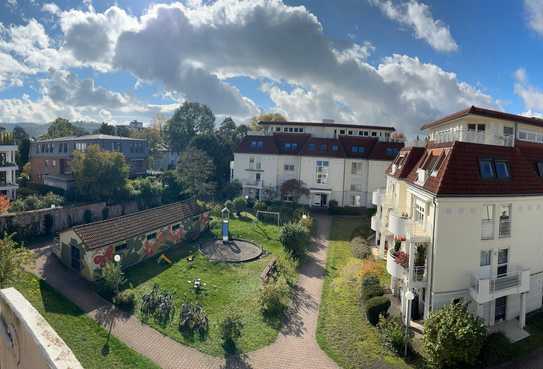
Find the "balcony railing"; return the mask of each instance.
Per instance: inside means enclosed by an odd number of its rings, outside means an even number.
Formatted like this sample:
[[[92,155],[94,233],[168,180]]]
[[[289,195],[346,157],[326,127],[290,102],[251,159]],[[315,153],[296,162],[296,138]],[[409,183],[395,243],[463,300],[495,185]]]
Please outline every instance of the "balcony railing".
[[[480,132],[464,129],[460,130],[443,132],[436,132],[431,135],[430,141],[436,143],[441,143],[459,141],[484,144],[504,146],[512,147],[514,143],[514,136],[499,136],[484,132]]]
[[[507,219],[500,219],[499,224],[499,238],[507,238],[511,237],[511,220]]]
[[[5,161],[0,161],[0,167],[16,167],[17,165],[17,164]]]
[[[254,187],[262,187],[263,183],[263,181],[261,180],[249,180],[244,182],[244,185]]]
[[[375,215],[371,217],[371,229],[374,231],[378,232],[380,228],[380,220],[377,215]]]
[[[511,272],[495,277],[482,277],[478,275],[473,275],[471,281],[471,287],[470,291],[474,299],[479,303],[483,303],[494,299],[500,297],[529,291],[530,285],[530,270],[520,270]]]
[[[481,240],[489,240],[494,239],[494,227],[495,223],[494,220],[490,219],[483,219],[481,222]]]
[[[16,144],[15,141],[13,134],[5,132],[1,132],[0,135],[0,145],[14,145]]]
[[[382,204],[384,200],[385,194],[385,190],[383,189],[378,189],[372,192],[372,204],[378,206]]]

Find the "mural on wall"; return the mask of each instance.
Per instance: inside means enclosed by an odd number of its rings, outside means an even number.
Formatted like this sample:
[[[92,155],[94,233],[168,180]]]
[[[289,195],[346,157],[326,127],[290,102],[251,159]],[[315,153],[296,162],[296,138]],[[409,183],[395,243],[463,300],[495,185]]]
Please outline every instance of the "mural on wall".
[[[100,250],[99,253],[95,254],[94,259],[93,257],[94,264],[103,268],[108,262],[113,260],[114,253],[113,250],[113,246],[109,246],[104,250]]]

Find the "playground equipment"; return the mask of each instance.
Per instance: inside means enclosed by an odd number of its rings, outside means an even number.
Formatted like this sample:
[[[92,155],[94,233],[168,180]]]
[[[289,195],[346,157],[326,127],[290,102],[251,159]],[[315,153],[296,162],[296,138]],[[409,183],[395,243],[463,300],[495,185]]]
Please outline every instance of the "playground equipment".
[[[229,241],[229,224],[230,210],[226,207],[221,211],[222,221],[222,239],[224,243],[230,242]]]
[[[161,263],[159,262],[163,261],[171,265],[172,263],[172,262],[166,255],[162,254],[158,259],[158,263]]]

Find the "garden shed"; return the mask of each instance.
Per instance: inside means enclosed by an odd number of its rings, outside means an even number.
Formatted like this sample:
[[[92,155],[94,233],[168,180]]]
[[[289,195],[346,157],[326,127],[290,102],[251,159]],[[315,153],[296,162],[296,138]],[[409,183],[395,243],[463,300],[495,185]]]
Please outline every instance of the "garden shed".
[[[121,257],[121,264],[123,268],[129,267],[166,250],[172,247],[179,247],[183,240],[195,240],[208,227],[209,217],[209,212],[193,202],[177,202],[105,220],[74,227],[61,233],[58,244],[54,247],[54,252],[65,265],[81,274],[86,279],[92,281],[100,278],[102,274],[102,268],[118,253]]]

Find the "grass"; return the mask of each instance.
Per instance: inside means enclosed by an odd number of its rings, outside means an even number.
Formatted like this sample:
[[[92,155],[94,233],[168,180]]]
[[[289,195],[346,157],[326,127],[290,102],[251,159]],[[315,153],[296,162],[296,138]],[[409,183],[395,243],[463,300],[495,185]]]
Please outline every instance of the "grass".
[[[139,303],[142,295],[150,290],[155,284],[174,293],[176,310],[174,319],[170,324],[162,325],[149,318],[146,323],[166,335],[181,343],[191,346],[203,352],[216,356],[224,355],[218,324],[230,313],[240,314],[244,325],[242,336],[238,341],[238,350],[242,352],[252,351],[275,342],[280,326],[280,321],[266,321],[261,314],[258,299],[260,284],[260,274],[272,256],[268,256],[249,263],[235,264],[212,262],[198,252],[196,244],[189,244],[165,254],[173,261],[173,265],[157,264],[156,259],[150,259],[126,271],[126,279],[133,286]],[[255,241],[269,253],[278,255],[284,252],[278,240],[279,227],[271,225],[256,225],[248,218],[230,220],[231,233],[236,237]],[[187,301],[198,302],[203,306],[209,318],[209,332],[206,338],[201,340],[199,336],[185,337],[178,329],[180,304]],[[199,278],[206,284],[200,293],[194,293],[192,280]],[[144,319],[136,306],[136,313],[140,319]],[[187,261],[188,255],[194,258],[192,262]],[[218,235],[219,229],[212,230]]]
[[[543,310],[538,310],[527,315],[526,324],[526,329],[531,335],[525,339],[512,344],[511,343],[512,350],[511,350],[514,359],[519,358],[526,356],[532,352],[536,350],[540,350],[543,346]]]
[[[333,218],[326,270],[317,331],[317,340],[321,348],[344,369],[381,368],[411,368],[405,362],[384,348],[381,343],[376,329],[367,322],[359,307],[359,292],[360,281],[364,270],[370,269],[378,274],[383,284],[389,283],[389,278],[382,261],[371,262],[353,257],[349,240],[355,235],[367,236],[369,231],[368,219],[360,216],[351,217],[343,216],[338,216]]]
[[[110,353],[105,357],[101,355],[101,349],[106,341],[107,331],[93,320],[85,315],[80,309],[57,292],[43,281],[30,274],[26,274],[14,287],[19,290],[44,317],[71,349],[84,368],[89,369],[99,369],[106,368],[117,369],[160,368],[151,361],[135,352],[114,337],[110,338]]]

